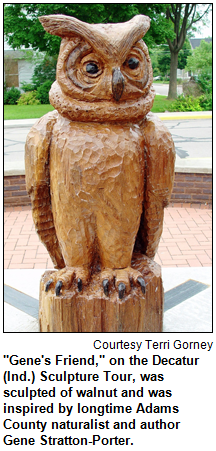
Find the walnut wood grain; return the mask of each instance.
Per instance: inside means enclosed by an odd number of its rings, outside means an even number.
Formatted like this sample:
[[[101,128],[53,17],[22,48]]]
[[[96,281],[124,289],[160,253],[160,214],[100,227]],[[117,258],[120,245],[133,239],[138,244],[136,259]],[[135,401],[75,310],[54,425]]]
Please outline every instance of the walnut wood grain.
[[[86,331],[161,331],[163,295],[161,278],[158,267],[152,261],[157,250],[163,227],[164,207],[169,204],[174,178],[175,151],[172,137],[161,121],[150,112],[153,104],[155,93],[152,87],[153,75],[148,49],[142,39],[150,25],[150,19],[144,16],[138,16],[123,24],[86,24],[73,17],[55,15],[39,18],[47,32],[63,37],[57,65],[56,80],[50,89],[50,101],[56,110],[42,117],[30,131],[26,141],[26,185],[31,198],[34,223],[39,236],[49,253],[57,271],[44,278],[41,283],[40,302],[41,330]],[[148,285],[144,296],[144,281]]]

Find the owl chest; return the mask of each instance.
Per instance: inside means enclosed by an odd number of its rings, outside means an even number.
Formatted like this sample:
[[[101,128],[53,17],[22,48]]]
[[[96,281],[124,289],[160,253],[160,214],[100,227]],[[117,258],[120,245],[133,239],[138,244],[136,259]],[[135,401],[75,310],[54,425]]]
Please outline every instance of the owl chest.
[[[50,153],[50,170],[52,191],[65,189],[68,192],[79,194],[81,192],[91,192],[101,189],[107,189],[108,186],[124,186],[133,191],[143,184],[144,164],[143,137],[138,125],[107,124],[73,122],[61,117],[54,127]]]

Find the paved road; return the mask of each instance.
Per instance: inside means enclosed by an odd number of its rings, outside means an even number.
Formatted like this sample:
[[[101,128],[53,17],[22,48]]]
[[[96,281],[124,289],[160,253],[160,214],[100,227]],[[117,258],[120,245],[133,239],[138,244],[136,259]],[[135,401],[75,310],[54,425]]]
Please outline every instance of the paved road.
[[[212,119],[190,119],[188,120],[178,120],[164,121],[171,133],[175,144],[176,154],[176,167],[180,168],[189,167],[193,167],[206,169],[211,168],[212,162]]]
[[[211,119],[178,119],[176,120],[169,120],[163,121],[170,131],[173,137],[175,144],[177,156],[176,161],[176,167],[180,168],[186,166],[192,167],[196,166],[206,168],[211,168],[212,148],[212,123]],[[31,127],[5,128],[5,145],[4,149],[5,167],[6,171],[15,169],[20,170],[24,169],[24,149],[26,137]]]
[[[167,96],[168,94],[169,84],[152,83],[156,93],[156,95],[160,95]],[[182,86],[180,85],[178,86],[177,87],[177,93],[178,95],[182,94]]]
[[[5,170],[15,169],[19,170],[24,169],[24,152],[26,137],[30,129],[29,125],[28,127],[23,127],[5,128],[4,135],[4,162]]]

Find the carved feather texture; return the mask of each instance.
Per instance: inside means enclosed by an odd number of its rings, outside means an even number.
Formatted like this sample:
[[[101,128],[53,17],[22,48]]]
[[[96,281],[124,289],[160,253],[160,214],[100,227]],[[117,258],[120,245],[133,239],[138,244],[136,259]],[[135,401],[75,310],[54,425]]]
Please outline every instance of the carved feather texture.
[[[86,24],[73,17],[54,15],[39,18],[47,32],[63,37],[57,67],[57,80],[53,85],[50,92],[50,102],[57,109],[37,122],[28,135],[26,146],[26,176],[27,188],[32,200],[34,222],[39,235],[47,248],[55,265],[59,267],[82,268],[85,274],[94,273],[96,267],[117,270],[130,267],[134,248],[151,258],[155,255],[162,231],[164,208],[169,201],[173,183],[175,153],[171,135],[159,120],[149,113],[152,107],[155,93],[151,86],[153,77],[150,59],[147,48],[141,39],[150,27],[150,19],[144,16],[137,16],[123,24]]]

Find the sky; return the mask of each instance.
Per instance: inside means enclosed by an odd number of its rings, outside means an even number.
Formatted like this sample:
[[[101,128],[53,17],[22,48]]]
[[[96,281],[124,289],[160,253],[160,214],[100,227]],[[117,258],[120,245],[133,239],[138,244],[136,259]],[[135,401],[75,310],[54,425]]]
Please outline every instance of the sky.
[[[197,23],[197,31],[195,32],[193,37],[198,38],[203,38],[212,37],[212,12],[210,12],[208,16],[208,24],[205,26],[201,24]]]

